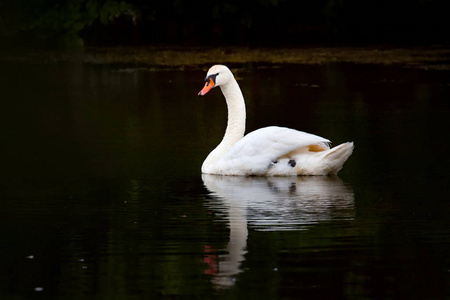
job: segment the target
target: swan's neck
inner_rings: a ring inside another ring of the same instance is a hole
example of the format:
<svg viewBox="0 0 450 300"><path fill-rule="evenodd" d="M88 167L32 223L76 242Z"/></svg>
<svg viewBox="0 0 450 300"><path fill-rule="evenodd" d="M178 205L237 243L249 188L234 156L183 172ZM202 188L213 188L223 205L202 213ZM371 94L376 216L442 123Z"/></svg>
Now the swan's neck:
<svg viewBox="0 0 450 300"><path fill-rule="evenodd" d="M232 147L235 143L243 137L245 132L246 112L244 99L242 93L236 80L232 80L226 85L220 87L225 97L227 105L228 111L228 118L226 131L222 141L219 146L223 144L227 147L226 151L227 150Z"/></svg>
<svg viewBox="0 0 450 300"><path fill-rule="evenodd" d="M245 132L246 112L244 99L237 81L233 79L229 81L226 85L220 86L223 94L226 100L228 111L228 119L225 134L221 142L208 156L204 162L202 167L202 171L208 173L208 168L212 167L233 145L243 137Z"/></svg>

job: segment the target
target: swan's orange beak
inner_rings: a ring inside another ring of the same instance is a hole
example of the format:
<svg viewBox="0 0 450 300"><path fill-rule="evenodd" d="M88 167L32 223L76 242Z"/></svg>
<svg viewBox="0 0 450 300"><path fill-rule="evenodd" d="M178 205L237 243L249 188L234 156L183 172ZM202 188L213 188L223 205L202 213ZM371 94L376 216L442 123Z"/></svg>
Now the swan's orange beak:
<svg viewBox="0 0 450 300"><path fill-rule="evenodd" d="M215 84L212 78L209 78L209 79L206 83L202 90L197 94L200 96L202 96L209 92L214 86Z"/></svg>

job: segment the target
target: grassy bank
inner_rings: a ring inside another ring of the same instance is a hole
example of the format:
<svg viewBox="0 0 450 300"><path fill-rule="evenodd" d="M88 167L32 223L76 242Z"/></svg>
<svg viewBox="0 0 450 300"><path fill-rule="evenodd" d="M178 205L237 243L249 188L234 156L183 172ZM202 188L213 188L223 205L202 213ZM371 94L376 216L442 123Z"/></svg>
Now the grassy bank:
<svg viewBox="0 0 450 300"><path fill-rule="evenodd" d="M450 47L439 46L402 48L383 46L373 46L369 47L319 47L297 48L258 48L236 47L206 48L161 47L122 47L100 48L87 48L77 53L61 53L49 51L34 51L24 50L4 52L0 52L0 60L29 62L34 63L80 62L99 64L122 64L147 67L194 68L220 63L233 63L238 64L253 63L288 64L313 64L346 63L396 65L425 69L444 70L450 70Z"/></svg>

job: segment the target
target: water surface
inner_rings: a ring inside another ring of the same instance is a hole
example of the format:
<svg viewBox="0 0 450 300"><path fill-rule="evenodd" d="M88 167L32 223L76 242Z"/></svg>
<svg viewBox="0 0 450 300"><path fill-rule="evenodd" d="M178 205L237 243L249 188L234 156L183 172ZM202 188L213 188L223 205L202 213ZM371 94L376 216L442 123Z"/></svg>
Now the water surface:
<svg viewBox="0 0 450 300"><path fill-rule="evenodd" d="M448 100L450 96L450 73L442 71L427 71L392 67L343 64L319 66L284 65L270 66L232 65L245 96L247 105L247 131L270 125L287 126L323 136L337 143L355 141L355 151L337 177L263 178L220 177L200 174L201 162L222 138L226 122L226 107L218 88L202 98L195 97L202 87L206 69L166 70L83 64L24 64L3 62L0 66L0 132L2 140L0 199L1 203L0 234L2 248L0 260L1 299L38 297L51 298L181 298L286 299L294 298L361 299L442 299L450 297L450 204L448 198Z"/></svg>

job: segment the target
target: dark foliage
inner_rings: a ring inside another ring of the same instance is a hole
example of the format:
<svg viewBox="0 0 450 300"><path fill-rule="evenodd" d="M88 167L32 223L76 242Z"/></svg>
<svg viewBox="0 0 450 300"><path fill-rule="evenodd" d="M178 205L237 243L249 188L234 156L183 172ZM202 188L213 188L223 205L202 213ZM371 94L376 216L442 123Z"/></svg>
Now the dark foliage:
<svg viewBox="0 0 450 300"><path fill-rule="evenodd" d="M252 0L246 1L234 0L207 2L203 1L195 2L179 0L163 1L129 0L125 1L115 0L8 0L0 3L0 35L4 43L41 44L50 46L117 45L138 45L161 44L196 45L232 44L237 45L293 45L339 43L403 43L412 44L435 43L448 43L448 31L450 20L446 15L446 0L313 0Z"/></svg>

